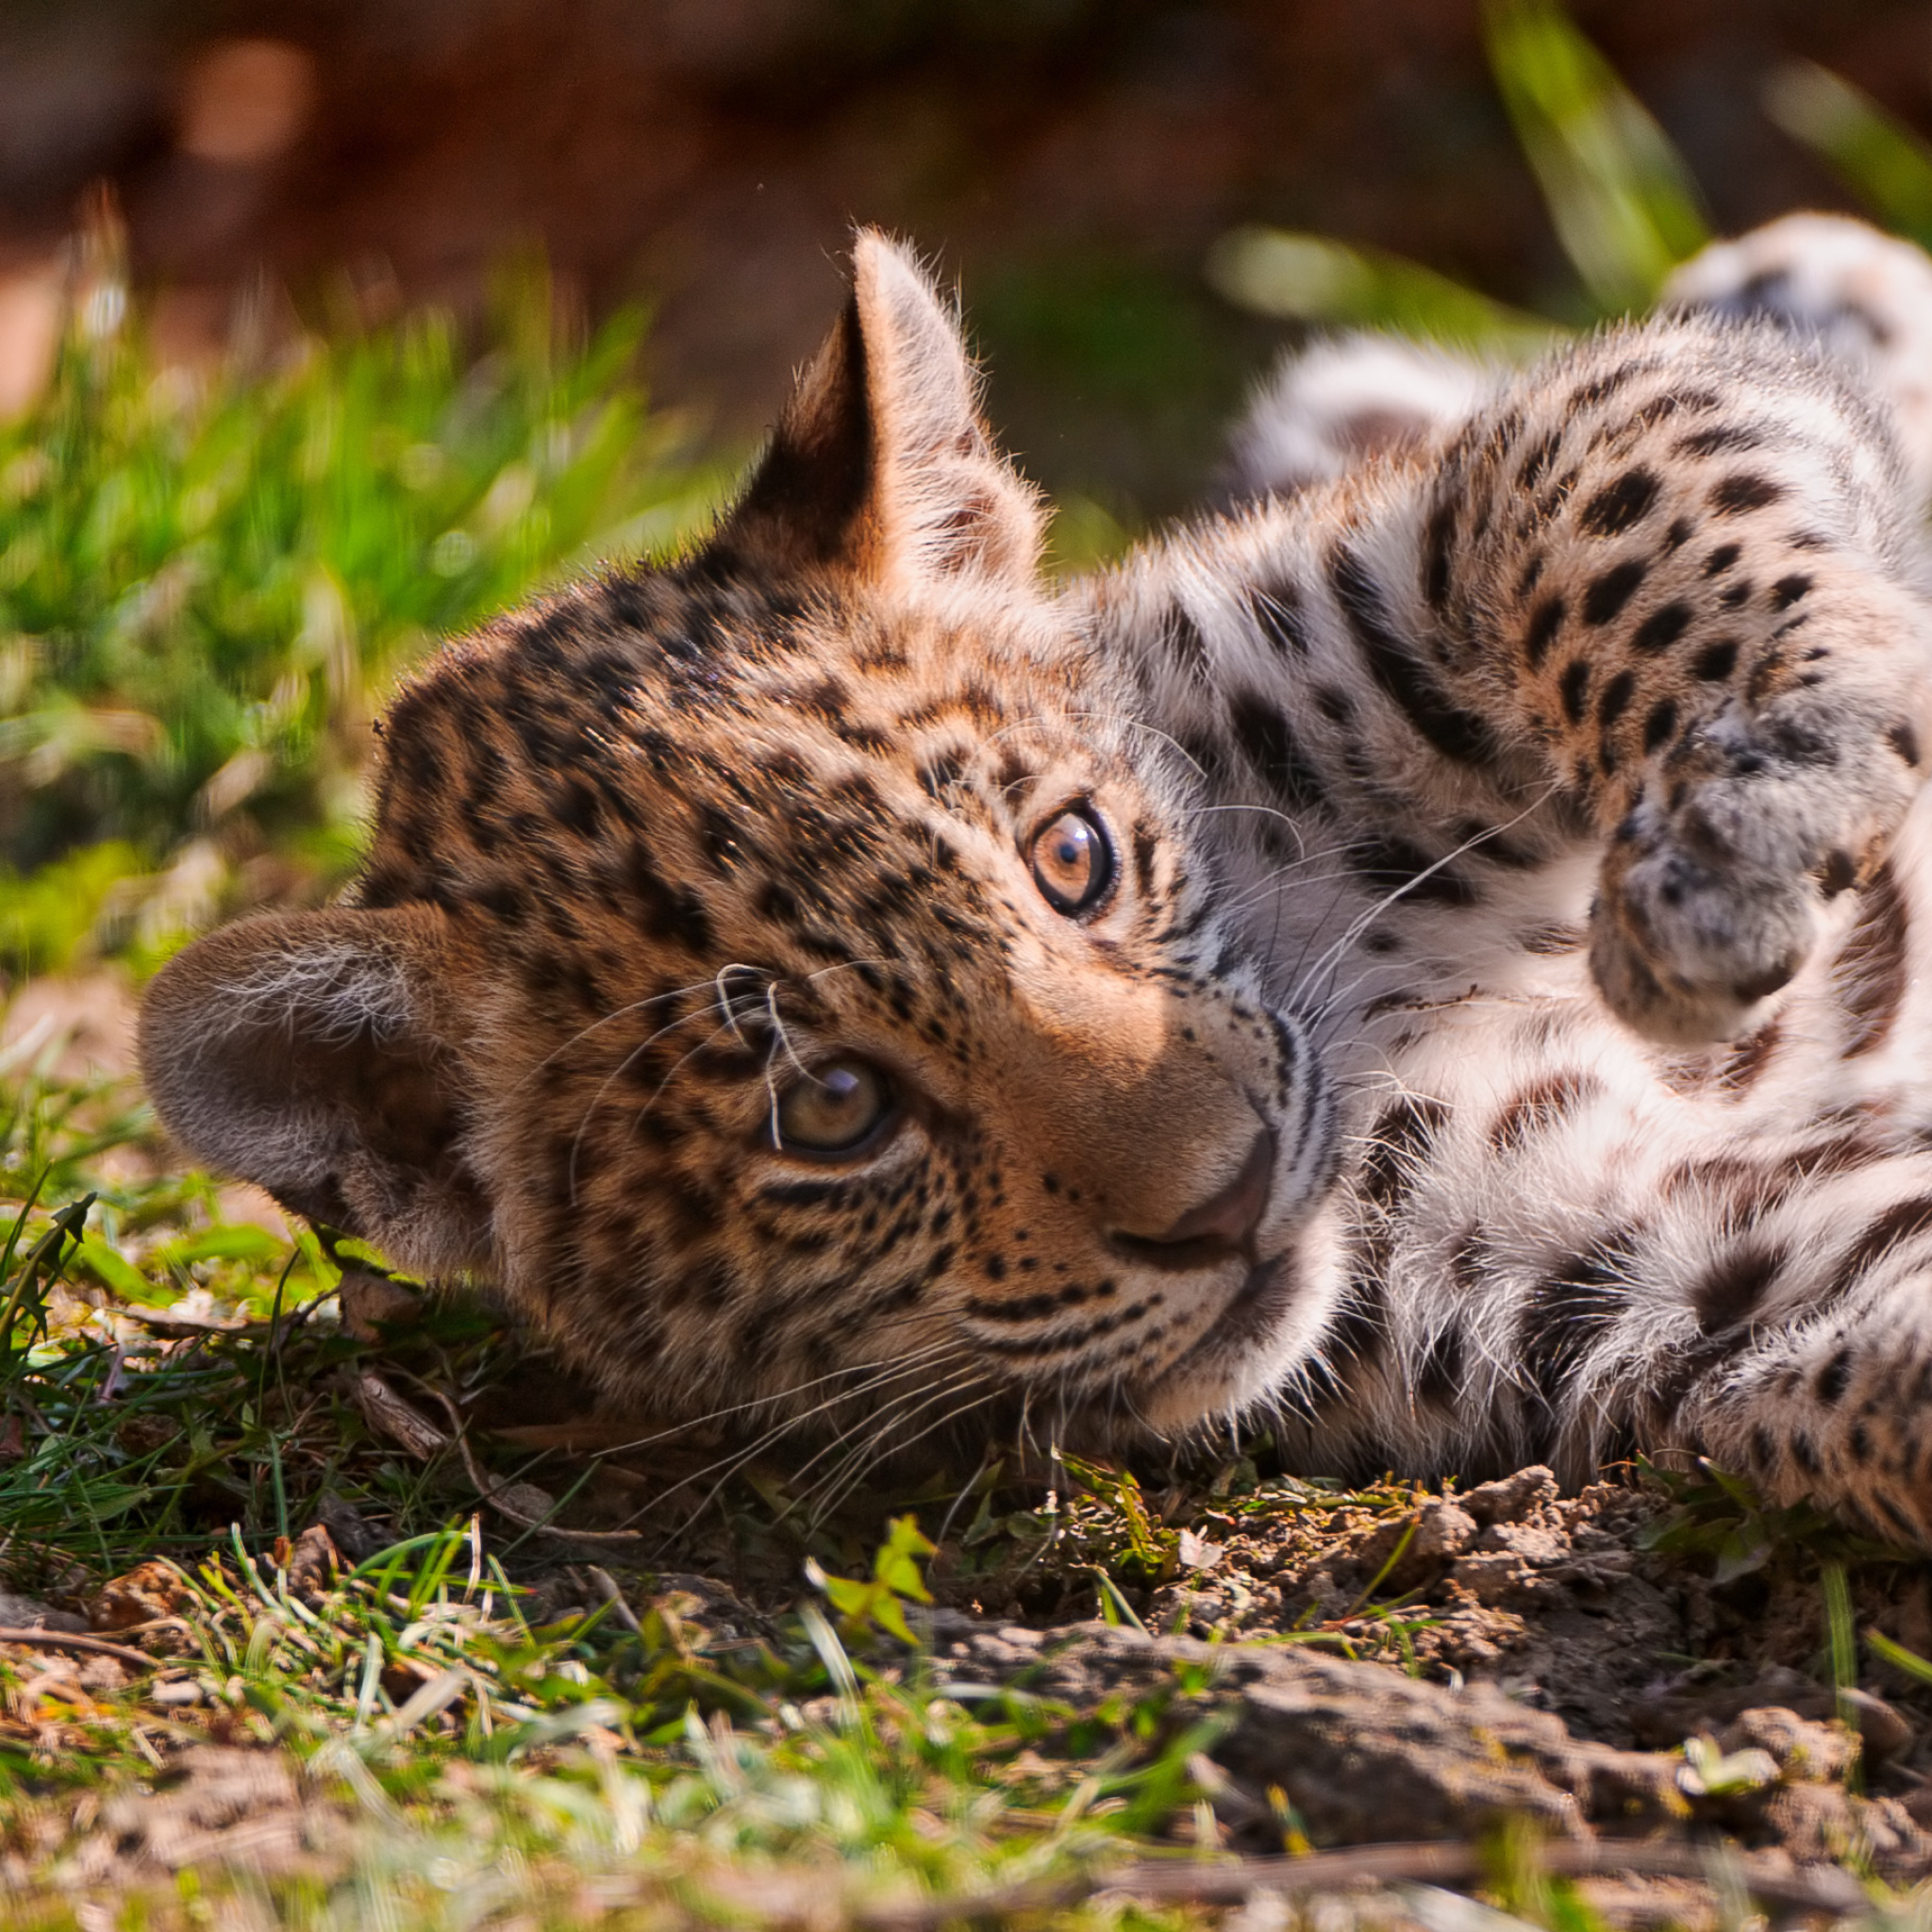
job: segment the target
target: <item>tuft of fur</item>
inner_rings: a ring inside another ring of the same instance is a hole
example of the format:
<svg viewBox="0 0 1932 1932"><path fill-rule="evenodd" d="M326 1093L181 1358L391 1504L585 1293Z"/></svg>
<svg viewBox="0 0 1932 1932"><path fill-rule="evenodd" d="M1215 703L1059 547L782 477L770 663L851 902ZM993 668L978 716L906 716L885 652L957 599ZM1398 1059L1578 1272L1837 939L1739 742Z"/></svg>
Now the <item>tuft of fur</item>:
<svg viewBox="0 0 1932 1932"><path fill-rule="evenodd" d="M1224 479L1229 494L1239 499L1288 493L1340 477L1373 456L1399 453L1428 441L1467 419L1503 378L1503 371L1425 343L1384 334L1358 332L1321 341L1284 356L1256 393L1231 437Z"/></svg>

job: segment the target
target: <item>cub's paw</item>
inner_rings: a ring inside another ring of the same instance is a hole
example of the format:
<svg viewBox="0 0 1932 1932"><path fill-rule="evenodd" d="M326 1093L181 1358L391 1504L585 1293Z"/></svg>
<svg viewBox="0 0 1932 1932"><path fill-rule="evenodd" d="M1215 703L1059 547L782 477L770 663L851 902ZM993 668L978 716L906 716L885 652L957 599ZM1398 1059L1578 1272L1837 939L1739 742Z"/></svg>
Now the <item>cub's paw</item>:
<svg viewBox="0 0 1932 1932"><path fill-rule="evenodd" d="M1683 758L1657 773L1612 837L1602 866L1591 928L1591 967L1611 1009L1635 1030L1663 1042L1689 1045L1734 1039L1762 1024L1775 996L1799 974L1825 933L1845 924L1852 892L1872 879L1923 780L1920 724L1877 726L1871 708L1852 702L1839 712L1806 718L1804 706L1787 703L1750 722L1718 720L1686 747Z"/></svg>
<svg viewBox="0 0 1932 1932"><path fill-rule="evenodd" d="M1640 809L1607 858L1591 927L1591 964L1597 986L1613 1011L1636 1031L1663 1043L1691 1045L1730 1040L1752 1029L1765 1016L1768 1003L1796 975L1817 942L1824 919L1823 891L1810 880L1699 852L1703 840L1682 838L1682 827L1646 823Z"/></svg>

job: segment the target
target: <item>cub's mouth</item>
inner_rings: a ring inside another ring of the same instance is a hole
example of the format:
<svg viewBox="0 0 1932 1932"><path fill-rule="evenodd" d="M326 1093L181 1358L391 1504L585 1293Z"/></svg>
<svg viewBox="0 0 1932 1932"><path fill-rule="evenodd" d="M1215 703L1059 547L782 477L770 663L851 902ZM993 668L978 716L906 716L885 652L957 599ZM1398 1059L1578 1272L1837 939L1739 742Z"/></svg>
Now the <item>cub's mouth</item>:
<svg viewBox="0 0 1932 1932"><path fill-rule="evenodd" d="M1236 1350L1260 1342L1276 1328L1295 1299L1298 1275L1291 1251L1253 1266L1243 1283L1210 1326L1201 1335L1176 1368L1184 1367L1221 1350Z"/></svg>

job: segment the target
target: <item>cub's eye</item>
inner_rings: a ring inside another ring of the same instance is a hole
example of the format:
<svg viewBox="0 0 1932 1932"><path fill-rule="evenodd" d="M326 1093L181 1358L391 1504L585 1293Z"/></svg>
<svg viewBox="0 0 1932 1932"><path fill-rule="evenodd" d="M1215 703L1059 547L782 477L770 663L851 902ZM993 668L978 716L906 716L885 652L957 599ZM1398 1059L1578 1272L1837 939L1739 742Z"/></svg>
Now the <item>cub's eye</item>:
<svg viewBox="0 0 1932 1932"><path fill-rule="evenodd" d="M1079 806L1061 812L1035 834L1029 853L1032 874L1041 894L1055 910L1071 917L1092 909L1104 899L1113 880L1115 867L1112 849L1103 826L1088 807Z"/></svg>
<svg viewBox="0 0 1932 1932"><path fill-rule="evenodd" d="M883 1074L866 1062L854 1058L830 1060L798 1079L778 1101L774 1134L782 1150L818 1156L856 1153L874 1138L889 1122L894 1110L891 1091Z"/></svg>

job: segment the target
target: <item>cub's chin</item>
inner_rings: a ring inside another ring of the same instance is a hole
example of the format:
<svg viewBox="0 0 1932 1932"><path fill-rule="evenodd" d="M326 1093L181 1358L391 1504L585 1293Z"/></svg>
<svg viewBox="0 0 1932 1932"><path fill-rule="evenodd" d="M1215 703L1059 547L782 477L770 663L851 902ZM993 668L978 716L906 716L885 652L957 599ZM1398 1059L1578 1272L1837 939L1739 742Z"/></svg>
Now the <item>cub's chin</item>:
<svg viewBox="0 0 1932 1932"><path fill-rule="evenodd" d="M1312 1269L1306 1242L1255 1267L1199 1338L1142 1391L1127 1391L1121 1407L1131 1411L1142 1424L1143 1436L1166 1442L1269 1413L1278 1405L1295 1406L1297 1386L1322 1357L1324 1333L1334 1312L1335 1291L1318 1284L1334 1278L1331 1271Z"/></svg>

